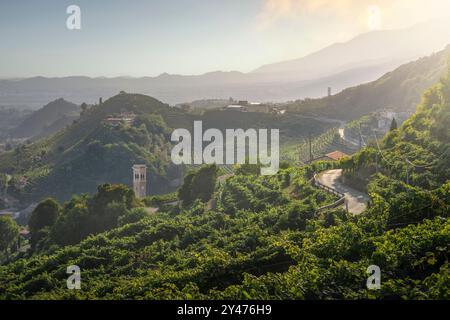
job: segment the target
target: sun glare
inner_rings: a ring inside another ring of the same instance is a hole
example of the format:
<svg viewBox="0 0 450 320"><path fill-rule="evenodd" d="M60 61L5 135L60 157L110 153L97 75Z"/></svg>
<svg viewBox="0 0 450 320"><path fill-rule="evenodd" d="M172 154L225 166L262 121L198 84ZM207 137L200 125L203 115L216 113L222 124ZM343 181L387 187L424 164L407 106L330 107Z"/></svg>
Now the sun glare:
<svg viewBox="0 0 450 320"><path fill-rule="evenodd" d="M367 9L368 14L367 25L367 26L370 31L379 30L382 28L382 16L381 9L379 6L375 5L369 5Z"/></svg>

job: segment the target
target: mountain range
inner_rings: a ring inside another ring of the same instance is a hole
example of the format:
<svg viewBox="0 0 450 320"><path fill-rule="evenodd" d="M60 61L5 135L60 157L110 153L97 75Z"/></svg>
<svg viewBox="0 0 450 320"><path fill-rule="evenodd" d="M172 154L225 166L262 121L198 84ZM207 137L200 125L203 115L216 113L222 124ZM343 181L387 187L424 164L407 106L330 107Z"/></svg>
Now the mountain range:
<svg viewBox="0 0 450 320"><path fill-rule="evenodd" d="M298 113L344 120L352 120L368 114L372 112L387 109L400 113L412 114L420 100L421 95L423 91L439 81L448 65L450 54L450 44L446 49L431 55L403 65L372 82L348 88L335 95L318 99L305 99L287 103L283 105L290 111Z"/></svg>
<svg viewBox="0 0 450 320"><path fill-rule="evenodd" d="M405 63L441 50L450 42L450 20L446 19L422 23L405 29L376 31L363 34L347 42L334 44L308 56L299 59L263 66L249 73L236 72L212 72L201 75L176 75L162 74L156 77L131 78L127 77L107 78L74 77L52 78L38 77L32 78L0 81L0 105L25 105L36 109L59 96L78 104L83 102L92 103L98 101L99 97L109 98L122 90L146 94L171 104L187 102L195 100L213 98L227 99L231 97L240 100L267 101L281 101L321 97L327 95L327 88L331 87L334 92L338 92L348 87L375 80L387 72Z"/></svg>

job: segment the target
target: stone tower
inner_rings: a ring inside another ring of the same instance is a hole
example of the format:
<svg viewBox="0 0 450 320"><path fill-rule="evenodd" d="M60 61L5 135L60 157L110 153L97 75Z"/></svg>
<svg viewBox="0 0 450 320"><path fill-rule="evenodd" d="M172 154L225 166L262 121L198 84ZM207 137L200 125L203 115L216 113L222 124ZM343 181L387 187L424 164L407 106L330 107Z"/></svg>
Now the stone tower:
<svg viewBox="0 0 450 320"><path fill-rule="evenodd" d="M133 189L136 197L138 198L142 198L146 197L147 193L146 186L147 188L147 166L145 165L134 165L133 168Z"/></svg>

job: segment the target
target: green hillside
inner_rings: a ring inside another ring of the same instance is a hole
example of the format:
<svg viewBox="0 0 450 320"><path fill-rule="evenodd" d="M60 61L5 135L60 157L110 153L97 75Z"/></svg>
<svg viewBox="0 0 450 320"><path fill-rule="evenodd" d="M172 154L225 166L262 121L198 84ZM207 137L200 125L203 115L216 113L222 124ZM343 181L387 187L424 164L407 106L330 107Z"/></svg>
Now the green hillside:
<svg viewBox="0 0 450 320"><path fill-rule="evenodd" d="M16 198L24 202L38 201L49 196L62 200L68 200L73 194L94 193L98 185L105 183L120 183L131 186L131 166L136 163L144 163L148 165L149 179L148 189L152 194L173 191L170 182L182 176L181 168L172 165L170 159L171 144L170 135L175 128L186 128L192 130L194 119L203 121L204 130L211 128L225 129L230 128L276 128L281 130L280 144L302 142L310 133L314 136L321 134L335 125L305 118L298 115L279 116L271 114L216 110L206 112L202 115L194 115L169 106L147 96L122 93L98 105L83 109L79 119L49 138L45 138L30 144L25 144L8 153L0 155L0 172L11 174L13 178L9 192ZM135 114L136 118L131 124L123 124L116 126L105 123L106 118L119 116L126 112Z"/></svg>
<svg viewBox="0 0 450 320"><path fill-rule="evenodd" d="M173 124L183 124L185 117L181 118L179 113L158 101L146 96L122 94L110 99L101 105L96 105L84 111L79 120L51 137L29 144L23 145L8 153L0 156L0 172L6 172L13 175L10 192L20 200L30 201L49 196L62 200L70 199L72 194L94 193L98 185L106 182L131 184L131 166L135 163L144 163L149 166L150 178L150 190L154 193L168 191L169 180L180 176L179 170L169 164L170 146L168 142L170 131L165 120ZM136 117L132 125L121 124L116 126L103 122L107 118L123 112L134 112ZM21 180L26 182L21 184Z"/></svg>
<svg viewBox="0 0 450 320"><path fill-rule="evenodd" d="M177 208L153 214L104 233L89 237L78 244L64 247L55 244L39 254L0 266L0 299L280 299L450 299L448 251L450 240L450 183L449 179L450 109L450 70L448 76L426 94L416 113L400 129L392 131L380 144L380 149L370 146L340 163L318 163L312 166L284 168L278 175L267 177L253 175L254 170L239 170L236 175L217 185L214 195L215 204L212 208L199 201L181 209ZM314 172L332 167L342 167L349 173L372 168L379 153L378 172L368 177L371 206L362 214L354 217L342 209L316 210L322 206L334 202L336 198L312 186L309 181ZM84 207L74 205L86 200L87 212L103 212L111 203L101 190L91 200L75 199L60 213L63 220L75 208L83 213ZM66 290L66 267L78 264L82 273L82 289L78 291ZM381 290L367 290L367 267L378 265L382 273ZM404 157L425 168L411 172L410 184L404 183ZM126 205L115 205L115 217L128 216Z"/></svg>
<svg viewBox="0 0 450 320"><path fill-rule="evenodd" d="M450 79L450 73L446 78L442 79L439 85L433 87L425 92L416 113L407 120L400 129L390 131L383 141L379 141L373 136L368 146L344 164L349 178L366 178L364 185L368 182L370 175L378 171L386 176L409 183L414 186L430 190L438 187L447 181L450 175L450 100L449 95Z"/></svg>
<svg viewBox="0 0 450 320"><path fill-rule="evenodd" d="M447 61L450 54L450 45L445 50L432 55L401 66L395 70L388 73L379 79L373 82L346 89L339 93L330 97L319 99L308 99L294 102L287 105L288 109L293 112L306 113L331 118L346 120L354 120L378 110L388 108L398 112L413 112L416 104L420 102L420 98L424 90L428 88L438 81L445 70Z"/></svg>

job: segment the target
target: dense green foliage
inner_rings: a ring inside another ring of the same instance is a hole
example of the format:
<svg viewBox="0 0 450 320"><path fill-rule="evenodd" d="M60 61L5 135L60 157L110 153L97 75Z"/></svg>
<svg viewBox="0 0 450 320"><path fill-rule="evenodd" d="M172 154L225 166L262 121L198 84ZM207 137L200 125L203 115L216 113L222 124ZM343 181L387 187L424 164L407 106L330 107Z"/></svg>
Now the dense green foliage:
<svg viewBox="0 0 450 320"><path fill-rule="evenodd" d="M0 252L7 254L10 249L15 249L19 236L19 227L15 221L10 217L0 217Z"/></svg>
<svg viewBox="0 0 450 320"><path fill-rule="evenodd" d="M84 240L79 245L62 247L0 268L0 298L79 299L85 298L110 299L202 299L206 298L259 299L309 299L332 298L346 299L382 297L387 298L449 298L447 248L450 238L450 225L445 217L449 209L437 206L431 209L420 224L393 226L399 208L390 205L375 193L373 206L364 216L352 217L340 209L315 215L316 207L334 201L330 196L310 186L308 180L312 172L309 168L301 169L289 168L272 177L234 176L224 183L216 210L206 212L204 204L198 202L186 210L155 214L140 221ZM370 264L378 264L383 271L383 286L380 292L368 291L365 286L366 270ZM65 289L65 267L75 264L82 268L82 290L77 292ZM437 194L447 194L450 186L446 184ZM401 193L397 193L399 206L402 202ZM417 213L406 214L411 218Z"/></svg>
<svg viewBox="0 0 450 320"><path fill-rule="evenodd" d="M106 184L98 187L98 192L91 197L84 195L80 197L74 197L62 207L54 199L48 199L40 203L30 216L29 227L31 234L31 245L34 252L42 252L47 250L53 246L62 246L79 243L83 239L87 237L119 226L120 225L135 222L145 217L145 211L134 209L137 205L137 201L134 196L133 191L122 185L112 185Z"/></svg>
<svg viewBox="0 0 450 320"><path fill-rule="evenodd" d="M48 199L43 201L35 208L30 217L28 224L29 229L31 232L31 246L35 249L38 242L42 240L43 236L44 238L48 232L48 228L54 225L60 213L61 209L59 205L54 199Z"/></svg>
<svg viewBox="0 0 450 320"><path fill-rule="evenodd" d="M370 114L362 117L358 119L352 121L346 124L345 129L345 135L359 142L360 136L360 132L364 136L369 136L373 135L374 131L378 126L377 118L375 112Z"/></svg>
<svg viewBox="0 0 450 320"><path fill-rule="evenodd" d="M366 177L368 183L371 173L378 171L389 177L409 183L415 186L431 190L437 188L448 181L450 174L450 104L450 94L448 90L450 86L450 72L439 84L425 92L422 103L418 106L418 111L404 123L400 130L396 129L389 132L383 141L371 141L367 147L350 159L344 161L343 166L348 172L348 176Z"/></svg>
<svg viewBox="0 0 450 320"><path fill-rule="evenodd" d="M192 204L196 200L201 200L202 202L206 202L210 200L214 192L217 177L218 169L216 165L210 165L208 166L204 166L196 171L188 173L184 179L184 183L178 191L178 198L183 201L183 205L188 206Z"/></svg>
<svg viewBox="0 0 450 320"><path fill-rule="evenodd" d="M450 299L450 271L448 257L450 238L450 165L448 156L450 140L450 73L437 86L427 92L416 113L398 129L393 130L380 142L363 149L353 157L334 164L323 162L303 167L284 167L277 175L265 177L256 175L251 167L243 167L234 175L195 195L194 181L199 178L212 184L215 172L211 166L190 175L179 194L191 200L184 206L147 215L135 204L127 187L102 186L94 197L76 197L64 205L63 211L49 233L49 243L38 253L15 261L0 267L0 299ZM335 201L335 197L313 186L310 181L316 171L325 169L331 166L342 166L349 177L364 171L371 204L362 215L354 216L339 208L322 211L317 209ZM66 267L77 264L81 269L82 282L80 291L66 290ZM367 268L372 265L380 266L382 274L381 290L367 290ZM82 237L69 237L71 230L83 230ZM212 208L206 204L211 192L215 204ZM133 212L128 218L127 210Z"/></svg>

